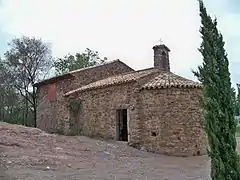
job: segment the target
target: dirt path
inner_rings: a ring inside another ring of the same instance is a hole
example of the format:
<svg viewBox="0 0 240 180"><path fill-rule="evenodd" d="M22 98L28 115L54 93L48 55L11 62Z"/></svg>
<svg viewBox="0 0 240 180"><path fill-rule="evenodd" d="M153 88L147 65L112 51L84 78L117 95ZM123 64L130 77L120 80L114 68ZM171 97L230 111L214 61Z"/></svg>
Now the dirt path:
<svg viewBox="0 0 240 180"><path fill-rule="evenodd" d="M0 146L1 154L0 159L1 165L0 174L1 172L0 180L20 179L29 180L79 180L90 180L94 179L99 180L175 180L209 180L209 162L207 156L183 158L167 156L145 152L132 148L121 142L95 140L85 137L70 137L48 134L38 129L0 123Z"/></svg>

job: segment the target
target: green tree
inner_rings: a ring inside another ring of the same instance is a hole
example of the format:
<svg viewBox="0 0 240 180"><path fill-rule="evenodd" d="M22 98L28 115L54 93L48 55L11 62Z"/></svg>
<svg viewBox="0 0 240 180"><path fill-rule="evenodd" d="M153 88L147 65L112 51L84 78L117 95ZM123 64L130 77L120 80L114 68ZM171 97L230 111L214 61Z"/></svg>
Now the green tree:
<svg viewBox="0 0 240 180"><path fill-rule="evenodd" d="M83 53L76 53L75 56L71 55L70 54L58 59L54 62L54 66L57 74L61 74L65 73L82 68L83 68L100 64L104 63L106 60L106 58L100 58L99 54L97 51L93 51L87 48Z"/></svg>
<svg viewBox="0 0 240 180"><path fill-rule="evenodd" d="M22 96L21 100L24 105L24 120L23 124L26 125L28 120L32 120L32 125L36 126L36 103L37 98L36 89L33 85L40 80L44 78L44 76L48 73L51 68L53 63L51 54L51 50L48 44L44 43L41 39L26 37L24 36L20 38L15 38L9 43L10 49L4 54L5 58L2 63L5 69L5 75L7 82L8 86L14 87L16 92Z"/></svg>
<svg viewBox="0 0 240 180"><path fill-rule="evenodd" d="M8 79L3 61L0 58L0 121L4 121L10 123L19 124L23 124L23 114L24 110L21 102L22 100L21 96L19 95L14 87L9 85L8 83Z"/></svg>
<svg viewBox="0 0 240 180"><path fill-rule="evenodd" d="M217 30L217 20L212 20L208 14L202 0L199 0L200 14L202 26L201 25L200 32L203 40L199 50L201 52L203 59L203 65L198 67L198 71L194 73L203 85L203 92L202 105L205 112L205 128L208 138L208 153L211 158L211 176L213 180L240 180L240 167L239 156L236 150L237 145L235 136L236 130L236 122L234 118L234 94L231 87L231 83L228 58L224 48L224 43L222 34Z"/></svg>

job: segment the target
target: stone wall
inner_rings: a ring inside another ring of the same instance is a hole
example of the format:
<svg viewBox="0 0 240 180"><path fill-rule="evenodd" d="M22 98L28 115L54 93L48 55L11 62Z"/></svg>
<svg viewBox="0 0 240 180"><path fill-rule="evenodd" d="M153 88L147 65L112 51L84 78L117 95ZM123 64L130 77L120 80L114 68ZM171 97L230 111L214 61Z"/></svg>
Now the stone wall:
<svg viewBox="0 0 240 180"><path fill-rule="evenodd" d="M68 113L67 111L65 99L63 98L63 94L71 84L71 79L65 79L64 81L60 81L56 82L57 89L56 93L57 97L57 100L55 101L50 102L48 99L48 85L41 86L38 94L37 109L37 127L47 132L52 133L62 133L64 134L67 130L66 123L63 123L69 120L68 119Z"/></svg>
<svg viewBox="0 0 240 180"><path fill-rule="evenodd" d="M201 93L201 89L185 89L171 88L169 89L144 90L140 93L142 108L142 135L140 144L142 144L148 151L158 152L169 155L186 156L199 155L206 154L206 140L204 132L202 128L202 122L203 118L202 114L200 110L199 101L199 97Z"/></svg>
<svg viewBox="0 0 240 180"><path fill-rule="evenodd" d="M77 71L72 75L75 77L69 90L69 91L80 87L81 86L94 82L98 80L106 78L112 76L128 72L133 71L135 71L120 61L118 60L117 60L113 62L108 64L98 66L94 68L89 68L84 70L78 71Z"/></svg>
<svg viewBox="0 0 240 180"><path fill-rule="evenodd" d="M152 79L157 74L153 74L140 79L136 82L127 83L116 86L111 86L103 88L77 93L71 98L81 100L81 108L77 117L73 123L73 127L77 126L78 133L88 136L95 137L101 137L115 139L116 137L116 110L120 108L124 108L128 109L128 129L129 137L128 141L129 145L139 148L140 147L144 147L149 151L162 153L163 154L181 156L190 156L206 154L206 140L204 132L202 128L202 115L200 111L199 101L199 97L201 93L201 89L187 89L175 88L165 89L145 90L139 91L141 85L145 83L148 79Z"/></svg>
<svg viewBox="0 0 240 180"><path fill-rule="evenodd" d="M68 102L66 100L63 96L63 94L69 91L80 87L87 84L110 76L119 74L131 71L133 71L132 69L120 61L115 61L108 64L98 66L93 68L89 68L79 71L75 71L73 74L73 78L67 78L56 82L57 91L56 92L57 96L57 100L53 102L50 102L47 97L48 91L48 84L39 87L37 103L37 127L50 133L64 133L64 134L68 133L69 127L69 111L67 107Z"/></svg>
<svg viewBox="0 0 240 180"><path fill-rule="evenodd" d="M89 136L93 136L116 139L116 110L120 108L128 109L128 114L129 120L128 124L129 128L129 144L136 147L144 146L147 150L161 153L171 155L188 156L206 154L205 148L206 140L201 122L202 116L199 106L199 96L201 93L201 89L189 89L175 88L165 89L145 90L139 91L143 84L157 75L157 72L133 82L77 93L72 97L64 98L63 94L75 88L109 76L132 70L120 62L120 66L115 66L119 63L111 64L106 68L105 66L99 66L106 69L98 69L96 72L91 69L83 73L81 71L74 73L75 79L67 79L56 82L57 90L57 101L50 102L47 97L48 85L41 86L38 96L37 119L37 126L41 129L51 133L60 133L68 134L73 127L78 127L74 129L75 134L80 133ZM70 116L68 106L71 99L78 100L82 103L75 119Z"/></svg>
<svg viewBox="0 0 240 180"><path fill-rule="evenodd" d="M87 91L80 93L78 98L82 103L81 108L78 115L77 124L78 128L77 129L81 131L80 133L84 135L97 137L101 137L109 139L115 139L116 135L116 110L120 108L125 108L129 109L131 105L133 91L134 87L134 83L129 83L117 86L112 86L100 89L93 90ZM130 119L133 118L130 111Z"/></svg>
<svg viewBox="0 0 240 180"><path fill-rule="evenodd" d="M154 77L158 75L158 73L154 72L135 81L113 86L84 91L85 92L78 92L71 96L67 98L67 101L71 101L71 99L77 99L82 102L81 107L77 116L78 118L75 123L77 126L76 130L80 130L83 135L116 139L116 109L127 109L129 122L128 123L129 129L128 127L129 138L128 140L129 144L136 144L140 141L142 132L142 123L141 118L142 114L141 105L139 101L139 90L143 84ZM75 119L74 117L69 119Z"/></svg>

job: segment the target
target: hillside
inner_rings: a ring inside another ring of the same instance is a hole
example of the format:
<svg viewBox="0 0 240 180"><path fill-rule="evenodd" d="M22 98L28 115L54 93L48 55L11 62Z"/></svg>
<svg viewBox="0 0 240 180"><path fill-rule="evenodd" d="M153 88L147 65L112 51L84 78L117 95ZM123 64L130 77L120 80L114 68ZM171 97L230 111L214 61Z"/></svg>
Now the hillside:
<svg viewBox="0 0 240 180"><path fill-rule="evenodd" d="M48 134L36 128L29 128L18 125L12 125L5 123L0 123L0 131L1 171L2 179L12 179L12 178L29 180L34 179L38 180L43 179L79 179L86 180L95 178L100 180L113 179L159 179L183 180L188 179L208 179L208 173L209 162L207 156L185 158L175 157L171 157L142 151L129 147L124 142L120 142L96 140L81 136L77 137L69 137L51 134Z"/></svg>

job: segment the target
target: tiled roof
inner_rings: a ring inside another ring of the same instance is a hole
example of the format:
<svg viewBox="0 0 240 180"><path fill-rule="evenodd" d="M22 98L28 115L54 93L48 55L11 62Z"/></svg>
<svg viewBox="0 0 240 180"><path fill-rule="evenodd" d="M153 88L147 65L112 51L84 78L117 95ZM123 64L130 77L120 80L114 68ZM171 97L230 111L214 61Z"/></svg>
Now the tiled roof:
<svg viewBox="0 0 240 180"><path fill-rule="evenodd" d="M159 71L153 68L148 69L139 71L132 72L114 76L104 79L94 82L79 88L68 92L63 95L67 96L71 95L77 92L81 92L87 90L100 88L112 85L115 85L129 82L134 81L140 78L148 75L154 72Z"/></svg>
<svg viewBox="0 0 240 180"><path fill-rule="evenodd" d="M170 72L161 72L158 76L148 82L142 86L142 89L150 89L167 88L173 87L182 88L201 88L202 86L201 84L187 79Z"/></svg>
<svg viewBox="0 0 240 180"><path fill-rule="evenodd" d="M91 69L98 68L96 67L104 66L108 64L113 64L111 63L119 62L125 64L127 67L127 65L118 59L116 60L109 61L102 63L104 64L100 64L88 67L82 68L66 73L56 76L44 80L34 84L34 86L37 86L50 83L63 79L73 77L73 74L81 71L85 71Z"/></svg>
<svg viewBox="0 0 240 180"><path fill-rule="evenodd" d="M73 94L77 92L80 92L92 89L102 88L108 86L112 85L116 85L129 82L134 81L140 78L151 74L155 72L157 72L160 74L142 86L142 89L148 89L167 88L171 87L184 88L201 88L202 86L201 84L187 79L170 72L163 72L153 68L152 68L144 70L138 71L137 71L114 76L94 82L74 90L68 92L64 94L64 96L68 96Z"/></svg>

